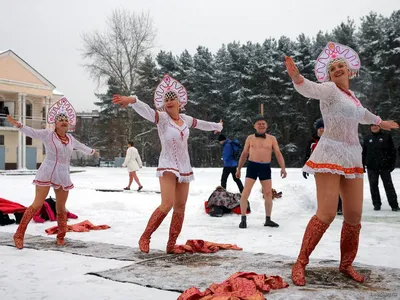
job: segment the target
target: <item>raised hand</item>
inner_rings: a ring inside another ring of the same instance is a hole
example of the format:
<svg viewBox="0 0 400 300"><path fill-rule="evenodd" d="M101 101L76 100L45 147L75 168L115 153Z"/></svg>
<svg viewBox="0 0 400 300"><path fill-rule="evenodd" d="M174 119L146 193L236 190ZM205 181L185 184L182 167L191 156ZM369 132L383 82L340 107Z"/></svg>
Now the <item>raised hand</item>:
<svg viewBox="0 0 400 300"><path fill-rule="evenodd" d="M288 74L291 78L295 84L301 84L304 80L304 79L300 74L298 69L292 58L288 56L286 56L285 59L285 64Z"/></svg>
<svg viewBox="0 0 400 300"><path fill-rule="evenodd" d="M388 120L386 121L382 121L379 125L383 130L387 130L390 131L392 129L397 129L399 128L399 124L396 122L392 120Z"/></svg>
<svg viewBox="0 0 400 300"><path fill-rule="evenodd" d="M7 119L9 123L10 122L13 126L20 128L21 126L21 124L16 120L12 117L10 116L12 115L7 115Z"/></svg>
<svg viewBox="0 0 400 300"><path fill-rule="evenodd" d="M222 125L223 125L223 120L221 119L219 123ZM218 131L214 131L214 135L215 134L221 133Z"/></svg>
<svg viewBox="0 0 400 300"><path fill-rule="evenodd" d="M120 96L122 95L117 94L113 96L112 101L114 104L121 105L121 108L125 108L128 105L132 103L136 103L136 98L134 97Z"/></svg>

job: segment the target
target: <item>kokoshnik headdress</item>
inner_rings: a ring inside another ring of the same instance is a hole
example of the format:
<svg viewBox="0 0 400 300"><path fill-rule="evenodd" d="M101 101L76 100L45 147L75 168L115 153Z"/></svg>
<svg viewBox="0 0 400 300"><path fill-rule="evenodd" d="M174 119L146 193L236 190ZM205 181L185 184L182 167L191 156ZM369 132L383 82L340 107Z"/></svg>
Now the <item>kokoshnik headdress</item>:
<svg viewBox="0 0 400 300"><path fill-rule="evenodd" d="M339 61L344 62L347 66L349 70L349 75L350 79L354 78L358 74L361 64L358 54L351 48L347 46L332 42L329 42L322 51L318 57L315 64L315 73L317 80L321 82L325 82L330 80L329 71L330 66L334 63Z"/></svg>
<svg viewBox="0 0 400 300"><path fill-rule="evenodd" d="M184 86L178 81L167 74L166 74L158 85L155 91L154 96L154 103L157 110L164 110L164 101L167 99L173 99L177 97L182 108L187 104L188 99L186 90Z"/></svg>
<svg viewBox="0 0 400 300"><path fill-rule="evenodd" d="M53 124L58 121L62 119L67 119L70 126L74 126L76 123L76 114L75 110L72 105L67 99L67 98L64 97L60 99L50 107L47 116L47 121L49 124Z"/></svg>

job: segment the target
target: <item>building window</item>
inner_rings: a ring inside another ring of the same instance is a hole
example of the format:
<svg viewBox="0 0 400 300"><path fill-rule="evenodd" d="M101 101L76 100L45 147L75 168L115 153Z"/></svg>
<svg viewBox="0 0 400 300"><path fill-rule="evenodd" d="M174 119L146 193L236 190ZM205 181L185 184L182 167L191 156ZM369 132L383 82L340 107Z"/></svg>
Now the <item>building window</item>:
<svg viewBox="0 0 400 300"><path fill-rule="evenodd" d="M0 135L0 145L4 145L5 144L4 139L5 141L4 135Z"/></svg>
<svg viewBox="0 0 400 300"><path fill-rule="evenodd" d="M32 104L26 104L26 118L28 119L32 119Z"/></svg>
<svg viewBox="0 0 400 300"><path fill-rule="evenodd" d="M32 138L30 137L26 137L26 145L28 146L32 146Z"/></svg>

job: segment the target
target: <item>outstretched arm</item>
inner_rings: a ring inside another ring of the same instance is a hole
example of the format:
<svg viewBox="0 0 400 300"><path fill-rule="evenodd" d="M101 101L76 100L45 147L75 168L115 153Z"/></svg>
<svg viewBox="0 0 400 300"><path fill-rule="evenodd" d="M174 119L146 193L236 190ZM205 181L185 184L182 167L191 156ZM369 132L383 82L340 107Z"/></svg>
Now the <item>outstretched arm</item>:
<svg viewBox="0 0 400 300"><path fill-rule="evenodd" d="M273 137L273 140L272 147L279 165L281 168L281 177L284 178L288 175L287 174L285 168L285 163L284 158L281 152L277 141L275 137Z"/></svg>
<svg viewBox="0 0 400 300"><path fill-rule="evenodd" d="M93 155L95 152L95 150L83 144L77 140L73 137L72 136L71 140L73 148L85 154L89 155Z"/></svg>
<svg viewBox="0 0 400 300"><path fill-rule="evenodd" d="M306 79L300 74L298 69L293 60L293 59L287 56L285 60L285 64L287 69L288 74L293 81L295 89L302 95L307 98L320 99L330 102L332 99L336 90L336 86L334 82L321 83L323 84L313 82Z"/></svg>
<svg viewBox="0 0 400 300"><path fill-rule="evenodd" d="M46 139L49 135L50 134L50 130L46 129L35 129L28 126L22 124L17 121L9 115L7 115L7 120L14 126L27 136L32 138L34 139L38 139L42 141Z"/></svg>
<svg viewBox="0 0 400 300"><path fill-rule="evenodd" d="M158 124L160 120L160 116L163 120L163 117L164 113L160 113L157 111L153 109L147 104L141 101L135 96L128 97L119 95L114 95L112 100L114 104L116 104L121 105L122 109L129 105L130 106L141 116L146 119L153 123Z"/></svg>
<svg viewBox="0 0 400 300"><path fill-rule="evenodd" d="M190 116L185 115L181 115L181 117L185 119L186 122L189 127L194 128L205 131L214 131L221 132L223 128L223 123L221 119L219 123L205 121L194 118Z"/></svg>

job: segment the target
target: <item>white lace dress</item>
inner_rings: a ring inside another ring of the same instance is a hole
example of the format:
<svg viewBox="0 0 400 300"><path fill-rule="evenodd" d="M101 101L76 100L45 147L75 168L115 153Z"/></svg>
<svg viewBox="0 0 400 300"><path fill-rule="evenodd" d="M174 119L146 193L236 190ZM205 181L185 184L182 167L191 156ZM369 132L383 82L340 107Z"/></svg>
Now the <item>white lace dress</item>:
<svg viewBox="0 0 400 300"><path fill-rule="evenodd" d="M311 174L318 173L330 173L343 175L347 178L363 178L362 152L362 148L359 141L358 132L358 124L379 124L382 120L363 107L352 91L350 91L351 96L337 87L334 82L328 82L320 84L304 79L303 83L299 85L294 85L295 89L301 94L306 97L320 100L320 108L324 122L324 132L318 144L303 168L303 171Z"/></svg>
<svg viewBox="0 0 400 300"><path fill-rule="evenodd" d="M184 114L180 114L180 117L183 121L182 126L176 125L166 112L159 112L153 109L148 105L137 99L136 103L130 105L136 112L144 118L156 124L162 148L159 159L157 171L157 177L162 177L164 172L171 172L177 177L179 182L189 182L194 180L193 171L190 162L188 148L189 128L196 128L205 131L222 131L222 126L220 123L208 122L196 119L190 116Z"/></svg>
<svg viewBox="0 0 400 300"><path fill-rule="evenodd" d="M23 125L19 130L29 137L40 140L44 144L46 152L45 158L37 172L36 176L33 182L33 184L40 186L51 186L57 189L61 187L66 191L71 189L74 187L70 177L70 160L73 149L75 149L86 154L94 154L95 150L88 147L78 141L71 135L67 134L69 140L68 144L64 145L53 130L45 129L34 129L25 125Z"/></svg>

